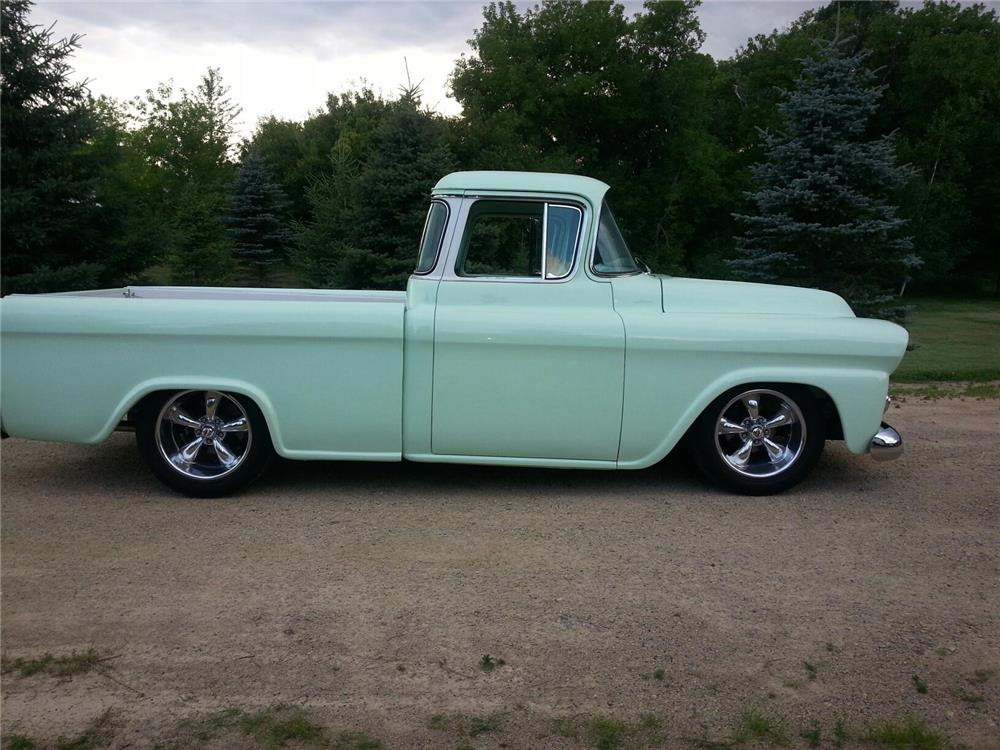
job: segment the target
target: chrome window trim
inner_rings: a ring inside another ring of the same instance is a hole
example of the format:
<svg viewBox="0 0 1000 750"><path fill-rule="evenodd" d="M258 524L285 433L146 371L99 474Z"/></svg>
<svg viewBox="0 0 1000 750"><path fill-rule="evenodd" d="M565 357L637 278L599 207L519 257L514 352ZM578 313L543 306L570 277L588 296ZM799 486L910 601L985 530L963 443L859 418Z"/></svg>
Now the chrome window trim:
<svg viewBox="0 0 1000 750"><path fill-rule="evenodd" d="M451 220L451 207L447 201L436 196L431 199L428 209L427 217L418 248L418 265L420 260L419 251L423 249L424 239L425 238L430 217L430 208L436 203L444 206L446 210L445 222L436 248L433 261L428 269L424 271L414 269L412 275L420 277L425 277L433 273L441 258L441 252L449 227Z"/></svg>
<svg viewBox="0 0 1000 750"><path fill-rule="evenodd" d="M576 277L580 267L584 265L581 261L581 257L586 251L581 245L584 229L588 220L589 207L582 201L571 198L534 197L493 195L466 195L463 207L458 216L462 231L452 238L452 247L441 281L450 281L503 283L550 284L567 283ZM569 270L564 276L551 278L519 276L464 276L457 273L463 243L468 224L468 217L472 207L478 202L487 200L502 202L526 202L543 204L543 264L545 259L545 242L547 230L547 206L552 205L574 209L579 212L580 218L574 243L573 261Z"/></svg>

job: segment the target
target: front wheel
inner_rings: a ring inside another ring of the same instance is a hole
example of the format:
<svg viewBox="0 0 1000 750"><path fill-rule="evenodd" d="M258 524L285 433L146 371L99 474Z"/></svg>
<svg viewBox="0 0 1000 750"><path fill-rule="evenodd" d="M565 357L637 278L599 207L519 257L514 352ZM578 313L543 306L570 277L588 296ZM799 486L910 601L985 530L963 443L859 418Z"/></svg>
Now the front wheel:
<svg viewBox="0 0 1000 750"><path fill-rule="evenodd" d="M746 495L768 495L786 490L802 480L818 461L825 442L825 420L814 396L805 387L790 385L739 386L718 397L702 414L693 426L689 442L696 463L708 478L728 490Z"/></svg>
<svg viewBox="0 0 1000 750"><path fill-rule="evenodd" d="M211 390L189 390L178 392L156 394L146 399L139 409L136 422L137 443L141 454L155 476L172 489L193 497L217 497L235 492L250 483L262 473L273 456L273 450L265 420L257 405L243 395Z"/></svg>

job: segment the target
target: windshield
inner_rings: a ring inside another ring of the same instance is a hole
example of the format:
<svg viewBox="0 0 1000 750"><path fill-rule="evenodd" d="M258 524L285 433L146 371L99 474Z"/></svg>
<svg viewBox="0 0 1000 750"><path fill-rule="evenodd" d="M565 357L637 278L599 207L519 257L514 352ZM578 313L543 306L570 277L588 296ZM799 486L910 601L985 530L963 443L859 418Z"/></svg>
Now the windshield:
<svg viewBox="0 0 1000 750"><path fill-rule="evenodd" d="M641 270L631 254L627 245L623 238L608 204L604 202L601 210L594 257L593 270L600 274L634 274Z"/></svg>

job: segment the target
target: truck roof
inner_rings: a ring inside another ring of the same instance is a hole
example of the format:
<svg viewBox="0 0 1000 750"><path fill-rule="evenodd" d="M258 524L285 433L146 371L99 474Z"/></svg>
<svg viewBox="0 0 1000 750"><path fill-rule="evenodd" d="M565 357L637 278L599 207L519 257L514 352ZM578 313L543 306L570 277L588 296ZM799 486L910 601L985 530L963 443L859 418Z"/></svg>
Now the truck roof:
<svg viewBox="0 0 1000 750"><path fill-rule="evenodd" d="M595 207L599 207L609 187L606 183L584 176L557 173L506 171L465 171L448 174L440 180L433 189L433 194L451 194L481 191L498 191L516 193L564 193L584 198Z"/></svg>

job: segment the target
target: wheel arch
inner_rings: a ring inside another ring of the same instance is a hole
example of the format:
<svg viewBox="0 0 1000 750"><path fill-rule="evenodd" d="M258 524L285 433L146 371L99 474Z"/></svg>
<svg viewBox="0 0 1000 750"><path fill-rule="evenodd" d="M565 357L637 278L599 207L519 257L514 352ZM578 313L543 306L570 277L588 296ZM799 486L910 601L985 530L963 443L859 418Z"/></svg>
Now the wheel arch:
<svg viewBox="0 0 1000 750"><path fill-rule="evenodd" d="M264 418L275 451L281 454L283 450L278 419L272 403L263 390L246 381L226 378L188 376L186 377L166 377L147 380L135 386L122 398L107 424L102 429L92 442L100 442L104 440L148 399L162 393L171 393L188 390L216 390L238 394L251 400L260 410Z"/></svg>

